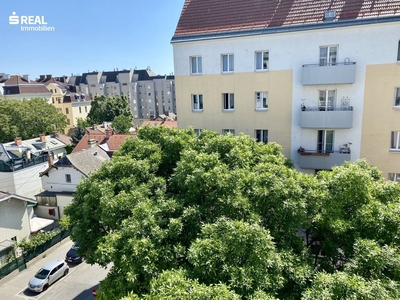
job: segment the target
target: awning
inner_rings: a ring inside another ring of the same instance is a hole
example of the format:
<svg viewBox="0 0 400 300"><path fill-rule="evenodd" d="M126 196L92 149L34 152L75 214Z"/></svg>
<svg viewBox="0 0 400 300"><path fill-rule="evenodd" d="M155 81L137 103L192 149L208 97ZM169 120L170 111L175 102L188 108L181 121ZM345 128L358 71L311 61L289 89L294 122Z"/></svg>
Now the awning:
<svg viewBox="0 0 400 300"><path fill-rule="evenodd" d="M30 220L31 233L36 232L45 227L54 223L54 220L42 218L36 217L32 218Z"/></svg>

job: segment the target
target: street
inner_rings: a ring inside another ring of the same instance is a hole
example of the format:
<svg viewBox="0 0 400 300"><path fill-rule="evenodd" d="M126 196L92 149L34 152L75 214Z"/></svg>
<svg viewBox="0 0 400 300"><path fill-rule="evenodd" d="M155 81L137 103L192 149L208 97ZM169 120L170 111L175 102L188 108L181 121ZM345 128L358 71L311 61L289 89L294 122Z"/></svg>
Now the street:
<svg viewBox="0 0 400 300"><path fill-rule="evenodd" d="M64 259L67 252L74 243L68 238L60 244L55 246L45 254L41 254L39 258L26 269L18 273L16 276L0 280L0 300L34 300L38 299L43 300L92 300L96 299L92 295L92 290L97 288L101 280L104 279L109 270L102 268L97 265L92 266L85 263L74 265L70 265L70 270L68 275L60 279L52 285L45 291L41 293L36 293L29 291L27 286L29 281L40 268L47 263L57 258Z"/></svg>

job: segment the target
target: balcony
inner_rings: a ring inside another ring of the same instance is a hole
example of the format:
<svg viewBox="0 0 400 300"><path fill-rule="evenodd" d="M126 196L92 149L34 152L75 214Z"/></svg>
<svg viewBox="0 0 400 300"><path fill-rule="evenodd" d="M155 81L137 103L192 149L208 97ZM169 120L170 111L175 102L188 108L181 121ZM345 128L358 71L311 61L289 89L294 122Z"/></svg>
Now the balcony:
<svg viewBox="0 0 400 300"><path fill-rule="evenodd" d="M302 85L313 85L336 84L351 84L355 83L356 71L356 63L354 62L347 61L343 63L339 63L332 65L321 66L318 64L308 64L302 66L302 74L301 81Z"/></svg>
<svg viewBox="0 0 400 300"><path fill-rule="evenodd" d="M316 108L303 108L301 112L300 123L301 128L324 129L349 129L353 127L353 107L341 108L328 107L328 108Z"/></svg>
<svg viewBox="0 0 400 300"><path fill-rule="evenodd" d="M346 161L350 161L351 157L350 150L349 148L343 149L343 147L340 151L328 152L321 152L314 150L305 150L302 148L299 149L300 158L299 162L300 164L300 168L309 169L327 170L331 170L332 167L342 165Z"/></svg>

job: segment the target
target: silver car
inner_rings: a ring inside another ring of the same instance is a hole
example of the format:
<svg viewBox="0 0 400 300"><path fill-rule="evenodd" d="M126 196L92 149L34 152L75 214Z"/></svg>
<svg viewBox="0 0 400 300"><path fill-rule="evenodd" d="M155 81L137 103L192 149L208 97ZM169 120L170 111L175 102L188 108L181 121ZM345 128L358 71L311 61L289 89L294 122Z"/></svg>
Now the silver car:
<svg viewBox="0 0 400 300"><path fill-rule="evenodd" d="M29 282L28 286L29 290L36 292L41 292L45 290L52 284L56 281L63 276L67 275L69 271L69 266L64 260L60 259L56 259L43 266Z"/></svg>

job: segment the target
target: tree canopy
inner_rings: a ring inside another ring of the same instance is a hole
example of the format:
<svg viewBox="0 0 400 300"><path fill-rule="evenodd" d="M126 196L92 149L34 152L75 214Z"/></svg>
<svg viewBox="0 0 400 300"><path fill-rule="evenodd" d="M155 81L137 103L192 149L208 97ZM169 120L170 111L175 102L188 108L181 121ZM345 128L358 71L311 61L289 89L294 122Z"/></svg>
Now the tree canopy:
<svg viewBox="0 0 400 300"><path fill-rule="evenodd" d="M117 134L128 134L130 129L134 126L133 119L132 121L132 116L122 115L118 115L120 116L117 116L113 119L112 126Z"/></svg>
<svg viewBox="0 0 400 300"><path fill-rule="evenodd" d="M67 120L66 116L58 112L55 107L44 99L39 98L35 98L30 100L0 100L0 142L3 143L13 141L15 137L20 137L23 139L29 139L37 137L41 134L49 134L56 131L63 132L67 125Z"/></svg>
<svg viewBox="0 0 400 300"><path fill-rule="evenodd" d="M321 172L315 176L295 171L292 162L284 157L280 146L274 143L262 144L247 136L220 135L210 131L203 131L199 137L190 129L170 129L159 126L144 126L138 132L137 137L128 139L110 161L78 185L72 204L65 210L73 226L72 239L81 242L80 251L91 264L112 265L107 277L101 283L98 292L98 299L216 299L398 299L400 295L400 252L399 248L400 226L400 185L382 179L379 171L362 160Z"/></svg>
<svg viewBox="0 0 400 300"><path fill-rule="evenodd" d="M120 95L108 96L100 95L102 96L95 96L91 103L91 108L88 114L87 119L90 124L100 124L105 121L108 122L112 122L116 116L124 116L132 118L132 114L130 110L128 98L124 95Z"/></svg>

